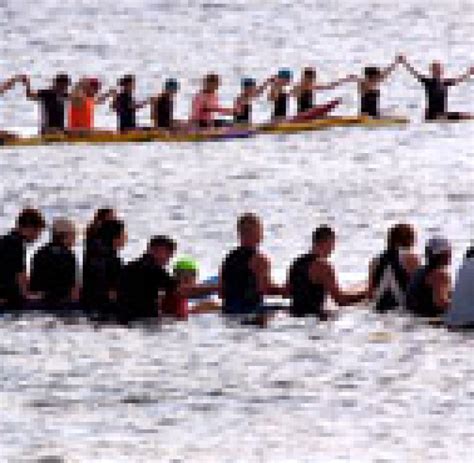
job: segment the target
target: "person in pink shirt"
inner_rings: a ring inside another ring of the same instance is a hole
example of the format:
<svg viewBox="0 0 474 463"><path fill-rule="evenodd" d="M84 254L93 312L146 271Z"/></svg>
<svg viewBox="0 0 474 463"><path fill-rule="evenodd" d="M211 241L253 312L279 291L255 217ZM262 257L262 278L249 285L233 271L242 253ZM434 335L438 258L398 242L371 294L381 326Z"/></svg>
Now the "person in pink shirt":
<svg viewBox="0 0 474 463"><path fill-rule="evenodd" d="M204 128L220 127L226 123L221 120L215 120L215 114L233 116L234 110L227 108L220 107L218 96L218 91L220 84L220 79L218 75L212 73L204 76L202 89L193 97L191 121L193 125Z"/></svg>

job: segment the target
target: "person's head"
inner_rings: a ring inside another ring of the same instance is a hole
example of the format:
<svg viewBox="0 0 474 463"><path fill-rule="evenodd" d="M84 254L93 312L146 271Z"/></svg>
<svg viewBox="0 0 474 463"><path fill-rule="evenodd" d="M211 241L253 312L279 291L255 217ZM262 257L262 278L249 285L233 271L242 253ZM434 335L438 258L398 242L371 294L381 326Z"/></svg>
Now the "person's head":
<svg viewBox="0 0 474 463"><path fill-rule="evenodd" d="M129 93L133 92L135 88L135 76L131 74L127 74L120 78L118 83L122 90L123 91Z"/></svg>
<svg viewBox="0 0 474 463"><path fill-rule="evenodd" d="M59 73L54 77L53 82L53 88L57 91L62 93L67 91L71 83L71 81L69 75L64 73Z"/></svg>
<svg viewBox="0 0 474 463"><path fill-rule="evenodd" d="M381 74L380 70L378 67L374 66L368 66L364 68L364 77L368 80L377 80L380 78Z"/></svg>
<svg viewBox="0 0 474 463"><path fill-rule="evenodd" d="M402 249L409 249L413 247L415 243L416 239L416 235L414 229L410 224L401 223L393 226L388 230L387 241L387 248L395 250Z"/></svg>
<svg viewBox="0 0 474 463"><path fill-rule="evenodd" d="M261 219L257 215L253 213L245 213L238 218L237 225L237 230L240 242L242 246L254 248L258 247L261 242L263 238L263 227Z"/></svg>
<svg viewBox="0 0 474 463"><path fill-rule="evenodd" d="M213 93L218 90L218 89L220 85L220 79L218 75L214 73L210 73L205 76L203 82L203 89L205 93Z"/></svg>
<svg viewBox="0 0 474 463"><path fill-rule="evenodd" d="M147 252L150 256L151 255L156 264L160 266L167 266L174 254L177 246L175 241L171 238L167 236L163 235L158 235L151 238L148 245Z"/></svg>
<svg viewBox="0 0 474 463"><path fill-rule="evenodd" d="M44 229L46 224L44 218L42 214L39 210L32 208L24 208L20 213L17 218L16 223L16 229L19 234L29 243L33 242L37 240Z"/></svg>
<svg viewBox="0 0 474 463"><path fill-rule="evenodd" d="M248 95L253 95L255 92L257 87L256 80L253 78L249 77L245 77L241 79L241 89L243 94Z"/></svg>
<svg viewBox="0 0 474 463"><path fill-rule="evenodd" d="M433 61L430 65L430 70L432 77L436 78L440 78L443 76L444 70L442 63L438 61Z"/></svg>
<svg viewBox="0 0 474 463"><path fill-rule="evenodd" d="M197 262L193 259L188 257L184 257L177 260L174 266L173 272L175 277L179 282L180 284L189 285L195 285L198 278L199 268Z"/></svg>
<svg viewBox="0 0 474 463"><path fill-rule="evenodd" d="M287 85L291 82L292 78L292 71L287 68L283 68L278 71L277 75L278 81L281 85Z"/></svg>
<svg viewBox="0 0 474 463"><path fill-rule="evenodd" d="M94 77L90 78L87 78L86 82L87 82L86 90L86 94L91 97L97 95L100 90L102 85L99 79Z"/></svg>
<svg viewBox="0 0 474 463"><path fill-rule="evenodd" d="M452 252L450 243L445 237L436 236L429 239L426 244L425 251L426 260L429 267L434 268L444 267L450 265Z"/></svg>
<svg viewBox="0 0 474 463"><path fill-rule="evenodd" d="M76 230L75 226L73 222L67 219L63 218L59 218L54 220L51 229L51 241L55 244L64 246L70 248L74 246L76 239Z"/></svg>
<svg viewBox="0 0 474 463"><path fill-rule="evenodd" d="M310 67L307 67L303 69L302 76L302 81L306 83L313 83L316 79L316 71L314 68Z"/></svg>
<svg viewBox="0 0 474 463"><path fill-rule="evenodd" d="M104 221L103 221L97 230L97 239L104 245L108 247L117 251L123 248L126 242L127 238L124 222L122 220L114 219L109 219Z"/></svg>
<svg viewBox="0 0 474 463"><path fill-rule="evenodd" d="M163 86L164 93L165 92L171 94L175 94L178 92L179 88L179 82L174 78L168 78L165 82Z"/></svg>
<svg viewBox="0 0 474 463"><path fill-rule="evenodd" d="M105 208L99 208L95 213L92 222L92 224L97 225L99 225L106 220L116 219L116 212L113 208L107 207L103 207Z"/></svg>
<svg viewBox="0 0 474 463"><path fill-rule="evenodd" d="M335 242L336 236L334 230L330 226L326 225L321 225L313 231L312 238L312 244L313 252L317 253L321 257L329 257L334 250L335 246Z"/></svg>

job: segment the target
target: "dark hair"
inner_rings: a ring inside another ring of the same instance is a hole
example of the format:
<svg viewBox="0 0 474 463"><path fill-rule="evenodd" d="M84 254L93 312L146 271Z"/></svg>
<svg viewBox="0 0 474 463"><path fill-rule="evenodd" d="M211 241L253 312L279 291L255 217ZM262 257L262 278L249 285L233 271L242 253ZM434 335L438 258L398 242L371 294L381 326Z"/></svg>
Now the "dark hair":
<svg viewBox="0 0 474 463"><path fill-rule="evenodd" d="M177 246L175 240L174 241L171 237L164 235L155 235L150 239L149 244L149 248L151 248L164 247L173 252L174 252Z"/></svg>
<svg viewBox="0 0 474 463"><path fill-rule="evenodd" d="M69 75L64 73L58 73L54 78L54 83L55 85L59 84L70 85L71 81Z"/></svg>
<svg viewBox="0 0 474 463"><path fill-rule="evenodd" d="M120 86L125 86L130 84L134 82L135 80L135 76L131 74L126 74L120 78L118 83L119 83Z"/></svg>
<svg viewBox="0 0 474 463"><path fill-rule="evenodd" d="M395 225L389 229L387 237L387 246L389 249L408 248L414 245L415 239L415 233L413 228L410 224L401 223Z"/></svg>
<svg viewBox="0 0 474 463"><path fill-rule="evenodd" d="M95 238L98 230L101 226L103 222L107 220L112 220L107 217L115 216L115 210L109 207L103 207L105 208L100 208L96 211L92 220L87 227L86 232L86 240L90 240Z"/></svg>
<svg viewBox="0 0 474 463"><path fill-rule="evenodd" d="M428 251L426 253L426 257L427 265L430 269L434 269L438 268L443 267L449 264L451 255L450 251L443 252L438 254L433 254Z"/></svg>
<svg viewBox="0 0 474 463"><path fill-rule="evenodd" d="M330 226L326 225L321 225L323 226L320 226L314 230L312 236L312 240L313 244L318 244L322 242L324 242L335 237L335 233L334 231Z"/></svg>
<svg viewBox="0 0 474 463"><path fill-rule="evenodd" d="M123 220L113 219L109 219L102 222L102 223L97 230L96 237L100 242L106 246L112 246L114 240L118 238L124 233L125 227Z"/></svg>
<svg viewBox="0 0 474 463"><path fill-rule="evenodd" d="M260 224L260 218L254 213L243 213L239 218L237 222L237 230L240 232L247 227L255 225Z"/></svg>
<svg viewBox="0 0 474 463"><path fill-rule="evenodd" d="M364 74L366 78L375 78L380 76L380 70L378 67L374 66L368 66L364 68Z"/></svg>
<svg viewBox="0 0 474 463"><path fill-rule="evenodd" d="M316 74L316 72L314 68L310 67L305 67L303 71L303 76L306 78L314 78Z"/></svg>
<svg viewBox="0 0 474 463"><path fill-rule="evenodd" d="M40 230L44 229L46 224L44 218L42 214L39 210L32 208L24 208L20 213L17 218L16 222L18 227L25 228L32 228Z"/></svg>

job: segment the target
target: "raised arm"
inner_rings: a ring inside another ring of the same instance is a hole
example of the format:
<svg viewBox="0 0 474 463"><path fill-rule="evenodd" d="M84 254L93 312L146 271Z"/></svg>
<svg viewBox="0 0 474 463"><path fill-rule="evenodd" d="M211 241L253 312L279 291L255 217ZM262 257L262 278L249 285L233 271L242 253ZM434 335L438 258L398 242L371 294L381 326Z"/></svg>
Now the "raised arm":
<svg viewBox="0 0 474 463"><path fill-rule="evenodd" d="M330 90L335 88L343 84L350 82L359 82L359 77L353 74L350 74L340 79L336 80L335 81L323 84L315 84L312 88L315 90Z"/></svg>
<svg viewBox="0 0 474 463"><path fill-rule="evenodd" d="M112 98L117 94L117 90L114 88L110 88L108 91L96 96L95 100L96 104L101 104L105 103L108 99Z"/></svg>
<svg viewBox="0 0 474 463"><path fill-rule="evenodd" d="M23 76L19 75L16 75L0 84L0 95L4 93L14 87L16 83L22 82Z"/></svg>
<svg viewBox="0 0 474 463"><path fill-rule="evenodd" d="M29 99L36 100L40 97L37 91L33 91L31 87L31 82L28 76L24 75L26 76L22 76L22 80L21 80L24 85L26 92L26 97Z"/></svg>
<svg viewBox="0 0 474 463"><path fill-rule="evenodd" d="M402 63L402 58L401 56L397 56L393 62L388 66L382 69L380 75L380 79L384 80L394 71L398 64Z"/></svg>
<svg viewBox="0 0 474 463"><path fill-rule="evenodd" d="M424 79L426 77L420 73L409 63L404 55L401 55L397 58L399 58L399 62L404 65L404 66L407 70L415 79L420 80Z"/></svg>
<svg viewBox="0 0 474 463"><path fill-rule="evenodd" d="M452 79L447 79L450 80L455 85L466 81L470 79L474 74L474 66L469 67L466 72L457 77Z"/></svg>

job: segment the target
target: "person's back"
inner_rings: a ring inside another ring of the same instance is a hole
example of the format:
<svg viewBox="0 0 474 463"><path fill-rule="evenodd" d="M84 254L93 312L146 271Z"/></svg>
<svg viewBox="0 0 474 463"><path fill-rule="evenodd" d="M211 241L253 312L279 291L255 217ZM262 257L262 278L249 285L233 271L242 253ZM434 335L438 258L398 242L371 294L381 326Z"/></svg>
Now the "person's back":
<svg viewBox="0 0 474 463"><path fill-rule="evenodd" d="M229 253L224 260L221 273L223 305L225 313L237 313L255 310L263 301L262 294L258 292L257 278L254 271L251 268L251 263L257 253L255 248L240 246Z"/></svg>
<svg viewBox="0 0 474 463"><path fill-rule="evenodd" d="M76 258L73 252L65 246L58 243L50 242L39 249L33 259L31 268L30 285L30 290L33 292L42 293L42 301L54 304L71 301L72 292L76 286L77 270L77 263Z"/></svg>
<svg viewBox="0 0 474 463"><path fill-rule="evenodd" d="M322 285L311 281L310 276L310 269L316 258L313 253L307 253L297 258L290 267L288 279L290 296L291 300L290 313L293 317L317 316L321 318L325 318L324 305L326 297L326 293Z"/></svg>
<svg viewBox="0 0 474 463"><path fill-rule="evenodd" d="M69 129L74 130L93 130L95 103L94 97L84 95L85 96L73 98L69 107L68 122Z"/></svg>

